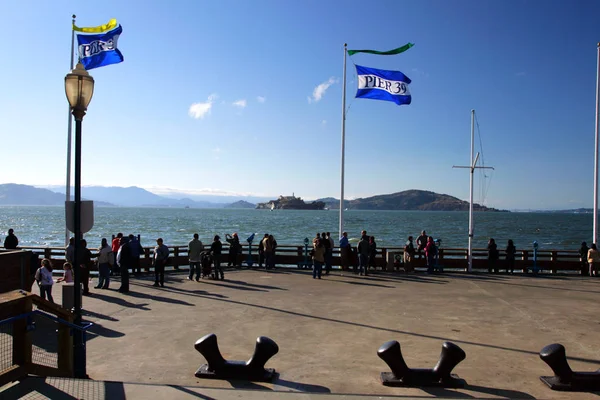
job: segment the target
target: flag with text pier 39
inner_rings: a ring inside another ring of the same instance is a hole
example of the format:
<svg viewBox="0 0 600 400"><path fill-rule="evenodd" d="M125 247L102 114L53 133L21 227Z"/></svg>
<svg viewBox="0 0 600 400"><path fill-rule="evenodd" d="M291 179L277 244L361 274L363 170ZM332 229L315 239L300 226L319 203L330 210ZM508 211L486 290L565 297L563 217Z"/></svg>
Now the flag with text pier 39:
<svg viewBox="0 0 600 400"><path fill-rule="evenodd" d="M391 71L365 67L356 65L358 81L358 86L356 98L367 98L394 102L399 105L406 104L411 104L411 95L408 86L412 81L400 71Z"/></svg>
<svg viewBox="0 0 600 400"><path fill-rule="evenodd" d="M88 70L113 64L119 63L123 61L123 56L117 46L119 37L122 32L122 28L119 24L115 29L104 33L96 34L77 34L79 59L87 71Z"/></svg>

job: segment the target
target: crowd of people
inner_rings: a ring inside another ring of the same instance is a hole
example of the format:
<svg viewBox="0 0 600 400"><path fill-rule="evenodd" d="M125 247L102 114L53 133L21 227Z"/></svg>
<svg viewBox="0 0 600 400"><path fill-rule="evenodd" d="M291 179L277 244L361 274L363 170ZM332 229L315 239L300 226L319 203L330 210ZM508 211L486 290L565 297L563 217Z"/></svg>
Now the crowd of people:
<svg viewBox="0 0 600 400"><path fill-rule="evenodd" d="M135 235L118 233L110 244L106 238L101 239L100 248L90 250L85 239L79 241L77 251L75 238L71 238L65 250L65 261L63 265L63 276L55 282L72 283L76 274L80 274L80 280L83 286L82 295L90 295L89 285L91 268L98 267L98 282L94 289L108 289L113 276L120 276L119 292L125 293L129 291L129 271L136 275L141 273L140 256L144 254L144 249ZM196 232L188 244L189 270L188 279L198 281L202 278L224 279L224 273L221 264L223 248L219 235L215 235L210 246L206 250L198 235ZM363 230L357 244L353 247L348 238L348 233L344 231L338 242L341 262L341 270L348 271L352 266L353 272L361 276L368 276L370 267L375 267L375 260L378 253L375 237L367 235L367 231ZM414 261L424 256L428 273L435 273L438 262L438 243L423 230L414 242L413 236L409 236L403 248L402 265L406 273L414 272ZM321 279L323 274L328 275L332 269L333 251L336 243L329 232L317 232L312 242L311 256L313 269L313 279ZM505 263L500 263L500 252L494 238L490 238L487 245L487 260L488 272L499 273L501 264L508 274L514 273L516 247L512 239L508 240L504 251ZM154 287L164 287L164 278L165 268L170 256L170 250L164 243L162 238L158 238L152 254L152 265L154 269ZM594 242L588 249L587 242L582 242L579 251L582 275L597 276L600 263L600 252ZM258 268L274 269L277 242L272 234L265 233L258 245ZM52 301L52 261L44 257L35 269L35 278L40 290L40 296ZM242 247L237 233L224 235L228 246L228 267L241 267ZM13 229L9 229L3 243L5 249L18 249L19 241ZM252 242L254 234L247 241Z"/></svg>

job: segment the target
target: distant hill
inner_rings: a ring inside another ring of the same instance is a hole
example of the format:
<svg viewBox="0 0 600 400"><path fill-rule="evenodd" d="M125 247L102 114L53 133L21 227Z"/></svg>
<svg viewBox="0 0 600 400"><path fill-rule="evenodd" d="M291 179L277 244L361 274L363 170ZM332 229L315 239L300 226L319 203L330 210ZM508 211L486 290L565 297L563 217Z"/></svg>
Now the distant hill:
<svg viewBox="0 0 600 400"><path fill-rule="evenodd" d="M361 198L353 200L345 201L346 208L360 210L409 210L432 211L469 211L469 203L452 196L437 193L429 191L417 190L408 190L406 191L383 195L378 195L366 198ZM334 199L325 203L329 209L339 209L339 200ZM503 211L475 204L473 208L476 211Z"/></svg>
<svg viewBox="0 0 600 400"><path fill-rule="evenodd" d="M224 208L246 209L253 209L255 208L255 204L245 201L241 200L224 206L226 207Z"/></svg>
<svg viewBox="0 0 600 400"><path fill-rule="evenodd" d="M0 184L0 205L39 205L64 206L65 202L65 194L58 193L45 189L38 188L27 185L14 184ZM110 202L97 201L94 205L107 206L112 206ZM82 199L90 199L85 197L82 192Z"/></svg>

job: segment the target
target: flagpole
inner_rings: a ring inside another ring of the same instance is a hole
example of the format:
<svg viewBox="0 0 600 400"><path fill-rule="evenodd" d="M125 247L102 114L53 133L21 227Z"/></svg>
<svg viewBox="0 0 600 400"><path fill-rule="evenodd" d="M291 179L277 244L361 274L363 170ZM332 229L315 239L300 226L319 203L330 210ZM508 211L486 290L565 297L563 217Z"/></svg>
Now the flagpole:
<svg viewBox="0 0 600 400"><path fill-rule="evenodd" d="M472 272L472 242L474 234L473 229L473 188L474 170L477 160L473 161L474 159L474 125L475 111L473 108L471 111L471 133L470 156L470 162L471 166L470 175L470 193L469 216L468 246L468 273Z"/></svg>
<svg viewBox="0 0 600 400"><path fill-rule="evenodd" d="M600 42L597 45L597 81L596 104L595 131L594 176L594 187L593 232L593 243L597 243L598 223L598 163L599 141L599 124L600 102Z"/></svg>
<svg viewBox="0 0 600 400"><path fill-rule="evenodd" d="M67 151L67 158L66 181L66 202L70 201L70 188L71 166L71 154L72 132L72 115L70 105L68 107L68 128ZM71 48L70 55L70 67L69 71L73 70L74 66L74 46L75 32L72 28ZM65 232L65 245L68 245L69 241L69 231L66 227ZM76 15L72 14L72 27L75 23Z"/></svg>
<svg viewBox="0 0 600 400"><path fill-rule="evenodd" d="M339 218L339 238L341 238L344 231L344 184L345 174L344 176L345 168L345 126L346 92L346 64L347 44L344 44L343 76L342 97L342 112L341 147L341 184L340 195Z"/></svg>

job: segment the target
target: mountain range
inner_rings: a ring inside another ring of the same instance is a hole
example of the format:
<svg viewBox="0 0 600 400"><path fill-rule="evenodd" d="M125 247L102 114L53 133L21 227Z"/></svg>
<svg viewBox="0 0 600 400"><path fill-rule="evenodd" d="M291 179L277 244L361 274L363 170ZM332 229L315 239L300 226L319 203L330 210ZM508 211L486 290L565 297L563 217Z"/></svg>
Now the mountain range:
<svg viewBox="0 0 600 400"><path fill-rule="evenodd" d="M115 187L87 186L81 188L82 198L94 201L97 206L150 207L203 208L255 208L258 197L230 197L222 196L214 201L196 200L189 197L177 198L158 195L138 187ZM408 190L395 193L344 201L344 208L360 210L412 210L435 211L464 211L469 209L469 203L452 196L421 190ZM0 205L50 205L63 206L65 199L64 188L62 193L58 193L49 189L17 184L0 184ZM315 200L325 203L325 207L329 209L339 209L339 200L331 197ZM502 211L496 209L474 204L474 211ZM225 198L229 202L222 202Z"/></svg>

